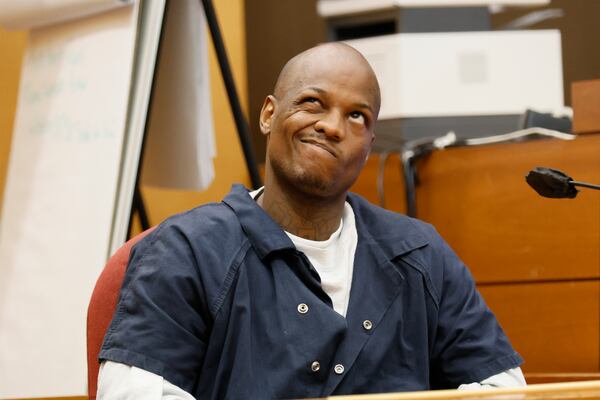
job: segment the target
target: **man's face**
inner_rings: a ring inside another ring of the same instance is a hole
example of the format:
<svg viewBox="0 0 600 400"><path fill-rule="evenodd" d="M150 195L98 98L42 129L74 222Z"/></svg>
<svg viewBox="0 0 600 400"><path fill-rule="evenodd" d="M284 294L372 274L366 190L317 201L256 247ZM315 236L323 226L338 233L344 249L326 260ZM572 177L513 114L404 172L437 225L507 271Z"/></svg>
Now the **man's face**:
<svg viewBox="0 0 600 400"><path fill-rule="evenodd" d="M267 162L277 179L284 185L291 185L296 190L318 196L336 196L346 192L358 176L368 156L374 136L374 126L378 111L379 103L375 80L370 70L350 57L334 59L314 57L293 69L282 93L276 93L277 98L271 96L266 100L261 113L261 128L268 138L267 149Z"/></svg>

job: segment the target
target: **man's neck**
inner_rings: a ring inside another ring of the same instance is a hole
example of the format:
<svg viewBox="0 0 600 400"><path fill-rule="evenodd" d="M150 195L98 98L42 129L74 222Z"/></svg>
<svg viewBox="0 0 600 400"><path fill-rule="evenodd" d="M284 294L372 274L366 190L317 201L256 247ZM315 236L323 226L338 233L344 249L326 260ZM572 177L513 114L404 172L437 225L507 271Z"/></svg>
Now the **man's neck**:
<svg viewBox="0 0 600 400"><path fill-rule="evenodd" d="M339 227L344 211L345 196L341 196L337 199L321 199L307 196L291 191L285 191L277 185L270 185L266 181L264 191L257 201L260 206L286 231L294 235L310 240L324 241L328 239Z"/></svg>

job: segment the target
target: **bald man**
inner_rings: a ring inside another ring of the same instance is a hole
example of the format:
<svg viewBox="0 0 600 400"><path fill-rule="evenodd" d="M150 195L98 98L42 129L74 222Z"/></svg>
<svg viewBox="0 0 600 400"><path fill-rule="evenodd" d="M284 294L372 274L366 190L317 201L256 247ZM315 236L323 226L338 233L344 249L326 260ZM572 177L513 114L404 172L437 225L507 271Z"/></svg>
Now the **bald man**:
<svg viewBox="0 0 600 400"><path fill-rule="evenodd" d="M101 351L100 398L264 399L321 397L339 394L410 391L441 388L524 385L519 365L521 361L475 287L468 270L429 224L381 209L348 191L363 167L370 150L380 103L379 85L365 57L347 45L336 43L311 48L290 60L280 74L273 94L264 99L259 126L267 141L264 188L251 192L238 185L219 203L208 204L166 220L133 249L118 306Z"/></svg>

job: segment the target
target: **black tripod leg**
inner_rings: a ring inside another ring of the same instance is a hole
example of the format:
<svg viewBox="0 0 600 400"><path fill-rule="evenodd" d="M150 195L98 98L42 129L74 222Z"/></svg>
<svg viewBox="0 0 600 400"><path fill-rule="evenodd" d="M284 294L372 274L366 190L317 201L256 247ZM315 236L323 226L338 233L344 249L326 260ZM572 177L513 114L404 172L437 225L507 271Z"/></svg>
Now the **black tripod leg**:
<svg viewBox="0 0 600 400"><path fill-rule="evenodd" d="M247 167L250 175L252 185L255 189L262 186L261 179L259 174L255 157L251 146L249 126L243 114L234 81L221 33L215 11L211 0L202 0L203 5L208 25L211 33L212 39L219 63L223 80L226 88L231 108L235 122L239 138L245 158Z"/></svg>
<svg viewBox="0 0 600 400"><path fill-rule="evenodd" d="M131 238L132 234L132 229L134 214L135 216L136 212L139 218L142 231L144 231L150 228L149 218L148 217L143 199L140 188L136 185L134 192L132 210L129 223L128 232L128 237Z"/></svg>

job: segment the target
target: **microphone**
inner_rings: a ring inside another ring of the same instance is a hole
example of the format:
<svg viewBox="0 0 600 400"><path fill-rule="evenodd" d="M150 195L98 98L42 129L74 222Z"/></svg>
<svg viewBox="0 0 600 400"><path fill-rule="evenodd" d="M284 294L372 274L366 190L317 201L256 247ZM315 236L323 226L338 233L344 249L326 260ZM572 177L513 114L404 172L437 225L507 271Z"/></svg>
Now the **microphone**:
<svg viewBox="0 0 600 400"><path fill-rule="evenodd" d="M600 185L596 185L584 182L576 181L562 171L550 168L540 167L536 167L528 173L525 178L528 184L539 194L544 197L551 198L575 198L579 191L574 187L577 186L600 190Z"/></svg>

